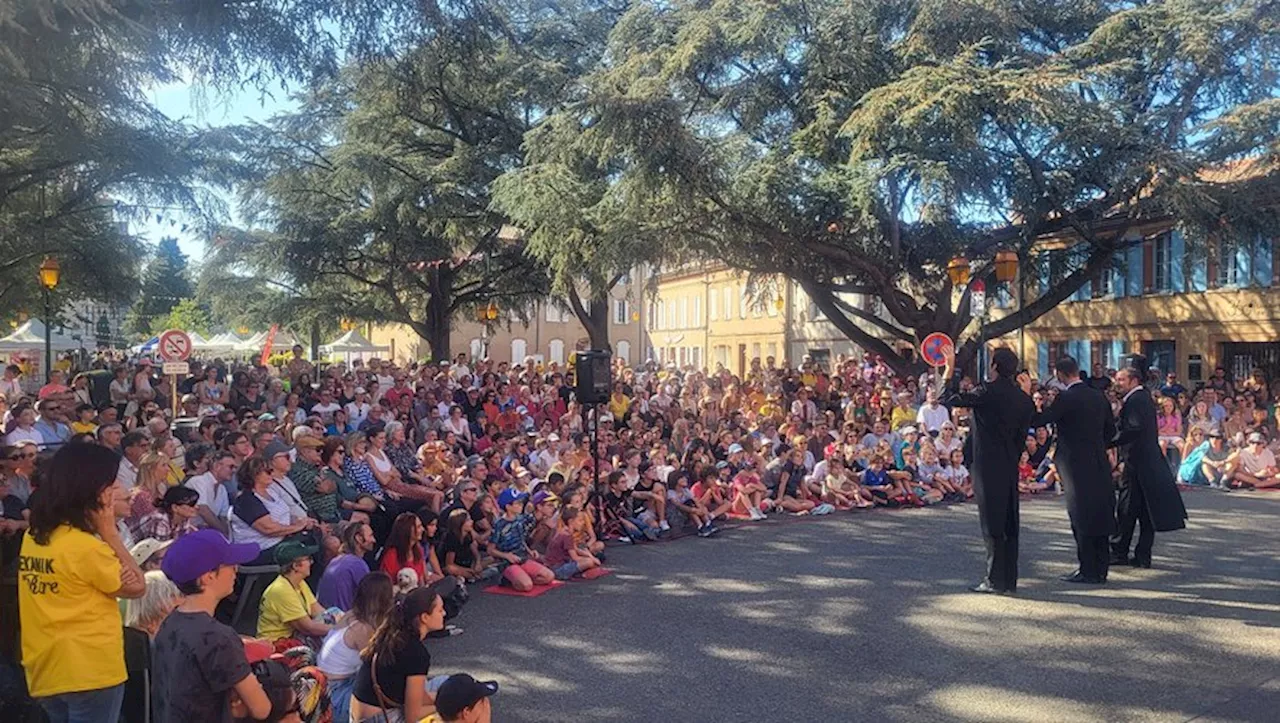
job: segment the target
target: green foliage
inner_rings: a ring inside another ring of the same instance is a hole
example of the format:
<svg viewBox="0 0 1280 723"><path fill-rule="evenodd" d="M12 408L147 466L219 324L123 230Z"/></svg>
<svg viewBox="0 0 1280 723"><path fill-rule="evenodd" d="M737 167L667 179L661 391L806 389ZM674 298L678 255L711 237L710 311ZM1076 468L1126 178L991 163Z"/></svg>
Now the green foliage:
<svg viewBox="0 0 1280 723"><path fill-rule="evenodd" d="M161 239L145 266L140 294L130 310L126 325L132 333L147 335L164 329L161 320L183 301L195 295L189 276L187 256L178 248L177 240L170 236Z"/></svg>
<svg viewBox="0 0 1280 723"><path fill-rule="evenodd" d="M189 332L196 332L206 337L210 335L212 324L208 311L196 300L192 298L185 298L178 301L165 315L154 317L151 324L151 333L156 334L168 329L179 329Z"/></svg>
<svg viewBox="0 0 1280 723"><path fill-rule="evenodd" d="M634 190L618 208L637 225L661 220L670 231L667 246L759 273L781 272L797 280L838 328L863 345L892 356L882 332L911 341L938 329L960 337L972 323L964 299L957 313L943 267L956 252L976 257L975 277L992 273L985 260L1002 244L1024 253L1045 233L1070 233L1082 243L1062 279L1020 311L990 325L993 335L1013 331L1054 307L1110 262L1128 228L1173 214L1188 226L1211 228L1230 212L1235 227L1263 228L1274 221L1274 198L1257 195L1273 188L1279 114L1275 68L1280 49L1280 16L1270 0L1174 0L1158 3L907 0L635 2L613 30L605 62L584 81L585 95L561 107L528 142L532 159L555 159L567 167L543 175L570 207L609 196L592 184L605 177L609 189ZM1211 182L1205 172L1244 158L1255 159L1251 184ZM889 318L878 320L845 301L842 290L878 296ZM551 202L524 201L523 207L550 213L547 226L576 233L582 219L555 213Z"/></svg>
<svg viewBox="0 0 1280 723"><path fill-rule="evenodd" d="M575 36L576 8L493 3L454 8L430 37L394 57L348 65L335 80L321 84L306 95L299 112L246 132L244 158L256 179L245 187L249 220L267 230L259 234L228 234L217 259L287 282L299 292L354 319L407 324L427 340L436 357L448 357L448 331L453 316L494 300L510 308L547 292L547 277L517 236L501 233L508 219L490 203L495 180L520 163L523 136L559 99L580 65L592 59Z"/></svg>

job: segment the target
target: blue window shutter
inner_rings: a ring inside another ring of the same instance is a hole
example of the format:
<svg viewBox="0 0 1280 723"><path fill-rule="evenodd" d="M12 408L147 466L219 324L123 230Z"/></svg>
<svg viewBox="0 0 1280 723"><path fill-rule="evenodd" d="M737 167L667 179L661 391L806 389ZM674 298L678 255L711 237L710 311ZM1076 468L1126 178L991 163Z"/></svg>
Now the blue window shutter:
<svg viewBox="0 0 1280 723"><path fill-rule="evenodd" d="M1049 375L1049 363L1048 342L1037 342L1037 379L1042 383L1048 379Z"/></svg>
<svg viewBox="0 0 1280 723"><path fill-rule="evenodd" d="M1127 343L1121 339L1114 339L1112 342L1112 357L1114 365L1118 368L1121 364L1121 360L1127 352L1126 349Z"/></svg>
<svg viewBox="0 0 1280 723"><path fill-rule="evenodd" d="M1127 296L1141 296L1143 292L1143 248L1142 241L1138 240L1127 249L1126 257L1127 269Z"/></svg>
<svg viewBox="0 0 1280 723"><path fill-rule="evenodd" d="M1091 343L1087 340L1079 340L1075 342L1077 350L1075 356L1082 370L1090 370L1092 365L1091 354Z"/></svg>
<svg viewBox="0 0 1280 723"><path fill-rule="evenodd" d="M1185 241L1181 230L1174 229L1170 237L1170 245L1169 272L1171 280L1172 291L1176 293L1182 293L1186 291L1186 280L1184 259L1185 255Z"/></svg>
<svg viewBox="0 0 1280 723"><path fill-rule="evenodd" d="M1251 282L1251 259L1253 252L1250 244L1245 239L1241 239L1236 247L1236 258L1237 286L1248 286Z"/></svg>
<svg viewBox="0 0 1280 723"><path fill-rule="evenodd" d="M1208 287L1207 270L1207 251L1198 251L1192 255L1190 260L1189 289L1191 291L1199 292L1206 291Z"/></svg>
<svg viewBox="0 0 1280 723"><path fill-rule="evenodd" d="M1115 253L1110 268L1105 272L1111 274L1111 282L1112 294L1118 298L1126 297L1126 268L1127 268L1125 251L1122 250Z"/></svg>
<svg viewBox="0 0 1280 723"><path fill-rule="evenodd" d="M1272 278L1272 239L1264 237L1259 237L1254 248L1253 266L1254 282L1257 286L1267 287L1271 286Z"/></svg>

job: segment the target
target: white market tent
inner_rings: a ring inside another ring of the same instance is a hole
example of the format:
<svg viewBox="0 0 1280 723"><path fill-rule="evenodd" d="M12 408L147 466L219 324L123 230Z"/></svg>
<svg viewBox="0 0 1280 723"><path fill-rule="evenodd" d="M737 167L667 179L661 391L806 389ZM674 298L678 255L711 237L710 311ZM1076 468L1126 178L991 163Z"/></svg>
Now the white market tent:
<svg viewBox="0 0 1280 723"><path fill-rule="evenodd" d="M321 352L330 355L343 355L347 364L351 363L353 355L362 360L366 360L370 356L389 351L390 347L383 345L375 345L365 338L358 330L352 329L328 344L321 346Z"/></svg>
<svg viewBox="0 0 1280 723"><path fill-rule="evenodd" d="M236 345L236 352L261 353L269 335L269 331L261 331ZM278 329L272 343L272 349L273 353L289 350L294 345L299 343L296 337L289 331L285 329Z"/></svg>
<svg viewBox="0 0 1280 723"><path fill-rule="evenodd" d="M203 341L203 343L197 343L193 338L193 346L195 350L205 352L226 352L233 351L242 341L240 338L229 332L223 332Z"/></svg>
<svg viewBox="0 0 1280 723"><path fill-rule="evenodd" d="M45 325L37 319L30 319L19 327L11 334L0 339L0 352L29 351L43 351L45 343ZM82 343L55 332L51 336L51 347L53 351L64 351L81 348Z"/></svg>

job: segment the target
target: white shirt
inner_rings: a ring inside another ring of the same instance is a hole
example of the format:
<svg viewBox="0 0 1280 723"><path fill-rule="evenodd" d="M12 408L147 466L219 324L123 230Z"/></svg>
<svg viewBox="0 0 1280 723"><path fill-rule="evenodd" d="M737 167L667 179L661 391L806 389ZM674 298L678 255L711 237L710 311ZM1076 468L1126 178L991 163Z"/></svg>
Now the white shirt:
<svg viewBox="0 0 1280 723"><path fill-rule="evenodd" d="M18 378L12 379L0 379L0 393L4 394L10 405L14 405L22 395L22 390Z"/></svg>
<svg viewBox="0 0 1280 723"><path fill-rule="evenodd" d="M311 412L319 416L327 424L333 421L333 414L341 408L339 404L331 401L329 404L318 403L312 407Z"/></svg>
<svg viewBox="0 0 1280 723"><path fill-rule="evenodd" d="M301 500L301 495L292 481L286 476L273 481L271 489L273 495L284 500L293 516L297 518L304 518L309 516L309 512ZM283 488L283 493L276 494L276 488Z"/></svg>
<svg viewBox="0 0 1280 723"><path fill-rule="evenodd" d="M127 457L122 457L117 472L117 479L120 480L127 490L133 489L136 484L138 469Z"/></svg>
<svg viewBox="0 0 1280 723"><path fill-rule="evenodd" d="M20 443L30 442L38 447L44 446L44 439L40 432L33 427L29 428L15 427L5 438L5 444L12 446L16 446Z"/></svg>
<svg viewBox="0 0 1280 723"><path fill-rule="evenodd" d="M950 421L950 410L944 406L935 403L932 407L927 404L921 406L917 414L917 424L923 426L925 431L929 432L940 430L942 426L945 422Z"/></svg>
<svg viewBox="0 0 1280 723"><path fill-rule="evenodd" d="M206 473L192 477L185 482L185 486L198 492L198 504L207 506L219 519L226 519L229 513L230 505L226 489L222 484L217 481L212 472ZM203 519L198 517L194 520L199 527L204 525Z"/></svg>
<svg viewBox="0 0 1280 723"><path fill-rule="evenodd" d="M1132 396L1137 390L1142 388L1142 386L1138 385L1125 394L1122 400L1122 404L1127 402L1130 396Z"/></svg>
<svg viewBox="0 0 1280 723"><path fill-rule="evenodd" d="M369 403L360 403L353 401L347 404L345 408L348 418L348 423L354 427L358 428L360 424L364 422L370 412L371 406Z"/></svg>

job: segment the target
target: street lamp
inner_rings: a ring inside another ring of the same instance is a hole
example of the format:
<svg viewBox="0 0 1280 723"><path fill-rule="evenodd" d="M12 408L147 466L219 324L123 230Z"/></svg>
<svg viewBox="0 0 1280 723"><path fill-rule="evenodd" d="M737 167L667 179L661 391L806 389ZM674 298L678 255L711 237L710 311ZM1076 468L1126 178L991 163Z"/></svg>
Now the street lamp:
<svg viewBox="0 0 1280 723"><path fill-rule="evenodd" d="M488 305L477 309L477 318L482 326L482 348L481 359L487 359L489 355L489 333L490 325L498 319L499 314L499 310L495 302L490 301Z"/></svg>
<svg viewBox="0 0 1280 723"><path fill-rule="evenodd" d="M1008 283L1013 281L1017 274L1019 260L1016 252L1006 249L998 252L995 257L995 273L997 281L1001 283Z"/></svg>
<svg viewBox="0 0 1280 723"><path fill-rule="evenodd" d="M962 288L968 284L970 276L970 262L962 255L957 255L950 260L946 268L946 271L953 287Z"/></svg>
<svg viewBox="0 0 1280 723"><path fill-rule="evenodd" d="M44 315L45 331L45 383L49 381L52 369L51 346L51 305L50 292L58 285L60 278L60 266L57 260L48 255L39 267L39 279L43 289L45 311Z"/></svg>

